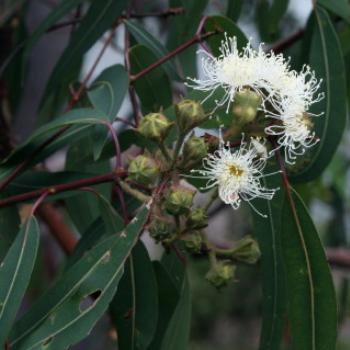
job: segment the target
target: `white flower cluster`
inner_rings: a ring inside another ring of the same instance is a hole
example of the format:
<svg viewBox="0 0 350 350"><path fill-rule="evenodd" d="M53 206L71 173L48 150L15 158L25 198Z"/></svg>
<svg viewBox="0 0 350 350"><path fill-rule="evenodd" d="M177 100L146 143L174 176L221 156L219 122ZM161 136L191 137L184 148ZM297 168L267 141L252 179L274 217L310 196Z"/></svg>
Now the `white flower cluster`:
<svg viewBox="0 0 350 350"><path fill-rule="evenodd" d="M304 66L301 72L292 71L288 62L281 54L276 55L272 52L266 53L260 44L258 50L254 50L249 43L241 52L238 50L236 38L227 38L225 34L225 39L222 43L220 57L214 57L203 50L202 64L204 73L204 79L190 79L189 87L209 93L203 102L214 94L219 88L224 90L224 95L221 100L216 102L217 108L225 107L228 112L237 92L248 88L262 97L262 103L259 109L271 120L271 124L265 128L265 134L276 137L277 145L270 155L277 149L283 149L286 163L294 164L296 157L305 153L306 149L319 142L315 135L310 117L314 116L308 111L311 105L319 101L324 97L323 93L317 93L321 83L316 78L314 73L308 66ZM259 183L266 161L263 157L258 160L253 159L259 158L255 147L248 146L243 142L240 150L232 153L228 148L222 147L215 153L204 160L204 170L200 174L209 177L208 188L218 184L220 198L226 203L230 203L235 208L239 207L240 199L248 200L258 197L271 199L275 190L265 190ZM236 172L229 169L240 169Z"/></svg>

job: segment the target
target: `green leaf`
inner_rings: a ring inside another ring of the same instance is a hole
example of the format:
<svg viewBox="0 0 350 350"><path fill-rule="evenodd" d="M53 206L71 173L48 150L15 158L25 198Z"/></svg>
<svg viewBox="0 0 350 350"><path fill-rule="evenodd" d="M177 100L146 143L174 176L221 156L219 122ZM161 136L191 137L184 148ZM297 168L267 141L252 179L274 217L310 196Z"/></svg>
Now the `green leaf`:
<svg viewBox="0 0 350 350"><path fill-rule="evenodd" d="M272 350L279 349L283 333L284 320L286 311L286 302L284 274L282 255L281 236L281 221L282 207L284 196L280 177L277 173L276 175L264 178L264 186L268 188L280 188L272 200L258 199L252 203L260 213L269 216L265 219L252 210L254 222L254 230L259 246L261 253L261 259L262 289L263 293L262 308L263 316L259 350ZM270 167L267 172L272 172L278 170L274 167Z"/></svg>
<svg viewBox="0 0 350 350"><path fill-rule="evenodd" d="M42 99L43 102L63 85L66 89L70 82L67 78L71 74L69 74L80 61L83 56L102 35L106 31L111 28L117 17L121 14L125 7L127 2L126 0L115 1L113 0L107 0L105 1L93 1L87 13L81 22L77 30L73 32L70 42L59 59L53 71L47 84L45 93Z"/></svg>
<svg viewBox="0 0 350 350"><path fill-rule="evenodd" d="M331 274L322 245L312 221L303 203L297 193L293 191L290 198L286 198L283 206L282 225L282 236L283 256L285 268L288 306L288 319L290 323L293 349L322 350L334 350L336 346L337 324L337 314L336 297Z"/></svg>
<svg viewBox="0 0 350 350"><path fill-rule="evenodd" d="M168 52L161 42L160 42L146 30L135 20L125 20L124 22L128 30L137 42L137 43L142 45L146 47L152 51L155 56L159 59L163 57L168 54ZM174 79L178 79L178 77L174 63L170 59L170 61L165 62L163 66L168 75Z"/></svg>
<svg viewBox="0 0 350 350"><path fill-rule="evenodd" d="M118 290L110 306L111 314L118 330L118 349L123 350L136 350L146 349L153 337L157 324L158 309L157 290L157 285L152 264L147 251L140 240L133 250L127 262L125 271Z"/></svg>
<svg viewBox="0 0 350 350"><path fill-rule="evenodd" d="M0 209L0 261L2 261L11 245L15 238L19 228L20 224L20 220L17 207L6 207ZM0 198L4 198L1 195Z"/></svg>
<svg viewBox="0 0 350 350"><path fill-rule="evenodd" d="M159 261L155 261L153 266L157 280L158 290L158 317L157 328L154 336L152 342L148 348L148 350L159 350L165 333L170 320L173 314L179 300L180 295L179 290L175 284L167 271Z"/></svg>
<svg viewBox="0 0 350 350"><path fill-rule="evenodd" d="M0 266L0 281L2 281L0 285L0 344L4 344L6 338L14 320L31 277L37 253L39 241L39 228L35 218L31 216L24 224Z"/></svg>
<svg viewBox="0 0 350 350"><path fill-rule="evenodd" d="M169 27L170 29L168 37L167 46L169 50L172 50L179 46L192 37L195 33L198 27L200 21L209 1L207 0L170 0L169 5L171 7L183 7L185 13L174 16L169 19ZM177 60L181 63L181 71L184 77L191 76L193 77L197 75L196 62L196 56L197 46L193 45L177 56Z"/></svg>
<svg viewBox="0 0 350 350"><path fill-rule="evenodd" d="M38 41L46 32L50 27L82 3L88 0L64 0L59 3L50 13L40 24L35 30L30 37L26 43L24 50L24 54L23 58L25 64L29 56L32 49Z"/></svg>
<svg viewBox="0 0 350 350"><path fill-rule="evenodd" d="M155 112L159 111L162 108L168 107L172 102L172 93L169 79L161 66L160 66L146 74L146 75L138 79L134 84L136 91L142 103L142 108L144 113ZM131 73L136 74L157 60L155 55L147 47L140 45L136 45L130 49L129 54L130 52Z"/></svg>
<svg viewBox="0 0 350 350"><path fill-rule="evenodd" d="M90 101L94 108L104 113L112 123L117 114L128 90L129 84L129 80L128 75L123 66L118 64L109 67L103 71L100 75L93 83L87 94ZM99 159L102 151L108 139L109 129L103 125L97 125L93 135L94 141L93 148L95 161Z"/></svg>
<svg viewBox="0 0 350 350"><path fill-rule="evenodd" d="M181 350L188 349L189 341L190 330L191 320L191 295L189 283L187 275L185 277L181 289L180 293L181 295L178 303L166 330L161 346L160 350Z"/></svg>
<svg viewBox="0 0 350 350"><path fill-rule="evenodd" d="M235 36L237 40L237 47L242 48L247 45L248 41L244 34L234 22L230 19L226 17L220 16L209 16L206 21L204 27L207 33L208 32L217 30L222 31L222 34L218 34L208 38L207 40L215 56L219 56L221 52L220 51L221 43L225 38L225 32L229 38Z"/></svg>
<svg viewBox="0 0 350 350"><path fill-rule="evenodd" d="M72 110L64 114L59 118L51 122L46 124L35 131L31 137L23 144L15 149L8 157L1 162L1 167L16 164L23 161L26 157L32 154L41 144L52 136L54 132L56 132L58 128L62 128L66 126L81 126L84 128L91 125L101 124L103 122L107 120L103 113L94 109L88 108L81 108ZM81 131L83 129L78 129L68 130L63 136L67 134L71 136L71 135ZM1 178L5 177L7 174L5 170L5 176L2 172Z"/></svg>
<svg viewBox="0 0 350 350"><path fill-rule="evenodd" d="M325 98L312 106L311 112L317 114L324 112L324 115L313 119L315 127L316 136L320 138L320 142L307 153L305 161L297 174L292 174L292 180L298 182L310 181L318 177L328 165L332 158L338 146L344 132L348 107L347 103L346 78L344 72L345 71L342 53L338 38L334 28L326 11L320 7L316 6L312 20L315 26L311 44L309 64L315 71L317 77L325 79L320 89L325 92Z"/></svg>
<svg viewBox="0 0 350 350"><path fill-rule="evenodd" d="M118 64L107 68L95 79L87 93L90 101L95 109L103 112L108 117L110 121L113 121L117 114L128 90L129 82L128 74L123 66Z"/></svg>
<svg viewBox="0 0 350 350"><path fill-rule="evenodd" d="M262 40L266 42L271 42L276 40L279 36L280 21L284 15L288 8L289 0L273 0L272 4L267 0L259 0L257 9L256 11L259 29Z"/></svg>
<svg viewBox="0 0 350 350"><path fill-rule="evenodd" d="M239 18L242 10L243 4L243 0L230 0L226 2L228 2L226 14L232 21L236 22Z"/></svg>
<svg viewBox="0 0 350 350"><path fill-rule="evenodd" d="M123 272L124 264L138 238L140 232L148 216L148 208L144 207L127 227L123 233L118 236L114 235L107 238L87 252L83 257L63 274L59 279L33 307L20 319L10 336L10 343L11 349L27 350L48 347L55 349L64 349L81 340L88 335L92 328L105 311L114 295Z"/></svg>
<svg viewBox="0 0 350 350"><path fill-rule="evenodd" d="M80 191L77 195L68 197L65 202L71 218L79 232L84 232L97 217L100 216L100 207L98 195L99 193L109 199L111 192L111 183L106 183L93 187L97 193L97 197L94 193ZM91 134L90 136L72 144L68 150L66 157L66 170L73 171L85 171L96 175L111 172L111 165L109 159L101 162L94 162L92 153L93 147L93 139Z"/></svg>
<svg viewBox="0 0 350 350"><path fill-rule="evenodd" d="M335 1L331 0L317 0L317 4L321 5L325 8L347 21L349 24L350 22L350 4L348 0L339 0Z"/></svg>

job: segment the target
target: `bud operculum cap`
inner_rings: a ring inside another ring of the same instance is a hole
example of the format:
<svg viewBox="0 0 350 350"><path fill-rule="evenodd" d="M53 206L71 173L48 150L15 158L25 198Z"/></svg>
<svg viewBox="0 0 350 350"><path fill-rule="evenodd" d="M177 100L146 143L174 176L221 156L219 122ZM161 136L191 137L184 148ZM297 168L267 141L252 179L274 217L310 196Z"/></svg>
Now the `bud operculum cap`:
<svg viewBox="0 0 350 350"><path fill-rule="evenodd" d="M180 132L186 133L206 119L205 113L201 104L197 101L186 99L182 100L182 101L175 105L175 112L177 124Z"/></svg>
<svg viewBox="0 0 350 350"><path fill-rule="evenodd" d="M244 89L235 93L235 97L232 108L232 112L237 119L239 123L243 125L252 122L257 117L258 110L262 103L262 99L259 94L249 89Z"/></svg>
<svg viewBox="0 0 350 350"><path fill-rule="evenodd" d="M187 169L191 168L196 164L197 164L203 160L207 155L208 151L208 147L204 139L200 137L192 136L188 138L188 139L185 143L183 149L183 156L182 161L180 165L183 169Z"/></svg>
<svg viewBox="0 0 350 350"><path fill-rule="evenodd" d="M128 169L128 179L129 179L138 183L147 185L152 184L156 181L160 173L159 166L155 160L145 155L140 155L133 159L130 163Z"/></svg>
<svg viewBox="0 0 350 350"><path fill-rule="evenodd" d="M165 218L155 217L154 217L152 221L148 227L149 232L151 237L158 242L162 241L170 237L174 234L175 230L174 226L170 220L166 220Z"/></svg>
<svg viewBox="0 0 350 350"><path fill-rule="evenodd" d="M190 209L193 203L193 199L195 192L186 187L180 186L172 186L165 194L164 202L165 208L170 214L175 215L181 215L187 213Z"/></svg>
<svg viewBox="0 0 350 350"><path fill-rule="evenodd" d="M183 241L186 249L191 253L197 254L201 252L202 248L202 237L200 232L198 231L192 231L182 238Z"/></svg>
<svg viewBox="0 0 350 350"><path fill-rule="evenodd" d="M156 142L161 142L165 139L169 132L171 127L172 127L173 123L168 120L163 114L159 113L150 113L145 116L141 119L140 123L137 129L139 133L145 137L150 139Z"/></svg>
<svg viewBox="0 0 350 350"><path fill-rule="evenodd" d="M261 255L261 254L257 241L252 238L253 237L247 236L237 242L235 248L234 248L232 253L232 257L239 261L250 264L252 264L256 263L259 259Z"/></svg>
<svg viewBox="0 0 350 350"><path fill-rule="evenodd" d="M206 277L207 281L211 283L214 286L219 289L227 285L234 277L236 267L233 265L228 261L218 261L215 265L214 264L208 272L207 271Z"/></svg>
<svg viewBox="0 0 350 350"><path fill-rule="evenodd" d="M188 216L186 222L186 226L193 229L204 228L206 225L207 227L207 217L208 219L206 212L203 208L195 208L197 209L192 210Z"/></svg>

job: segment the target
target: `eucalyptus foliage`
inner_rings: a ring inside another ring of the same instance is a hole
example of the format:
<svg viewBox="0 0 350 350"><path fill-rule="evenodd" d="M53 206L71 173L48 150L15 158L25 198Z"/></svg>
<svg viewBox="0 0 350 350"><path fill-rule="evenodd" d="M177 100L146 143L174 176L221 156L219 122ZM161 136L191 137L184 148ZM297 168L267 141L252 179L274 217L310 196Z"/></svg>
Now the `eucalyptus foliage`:
<svg viewBox="0 0 350 350"><path fill-rule="evenodd" d="M105 327L103 334L120 350L183 350L192 348L191 327L195 328L192 313L196 280L201 278L215 293L211 304L219 303L220 297L232 285L240 285L239 274L243 266L258 272L262 294L259 309L261 328L258 350L335 350L338 345L337 335L347 312L347 279L335 284L329 262L349 268L348 261L326 252L331 247L346 246L346 175L349 155L339 150L346 129L349 94L347 86L350 57L350 3L346 1L315 0L305 27L291 31L287 0L247 2L241 1L179 0L144 2L142 10L130 0L60 0L31 33L26 30L26 19L31 7L24 1L4 2L0 22L1 37L7 37L0 69L0 156L0 348L17 350L44 349L64 350L82 342L99 327ZM68 40L53 68L37 108L35 127L23 142L17 143L11 134L30 74L30 58L38 43L50 32L69 31ZM223 208L230 208L230 228L236 228L237 214L247 219L250 233L221 246L212 239L211 219ZM318 199L334 209L328 230L312 219L309 210ZM53 269L48 265L48 239L58 241L51 262L63 254L49 279L42 276ZM55 157L58 151L64 154L65 166L55 172L46 166L46 159ZM119 53L123 62L102 66L101 58ZM206 273L192 272L198 261L205 262ZM242 22L257 30L253 41ZM98 340L99 348L106 348L103 340Z"/></svg>

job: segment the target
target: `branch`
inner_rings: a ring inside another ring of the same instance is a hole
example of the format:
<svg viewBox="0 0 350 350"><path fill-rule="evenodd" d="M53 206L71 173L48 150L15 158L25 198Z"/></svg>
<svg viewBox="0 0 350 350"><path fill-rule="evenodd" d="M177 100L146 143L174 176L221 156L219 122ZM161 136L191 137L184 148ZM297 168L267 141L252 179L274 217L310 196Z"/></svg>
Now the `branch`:
<svg viewBox="0 0 350 350"><path fill-rule="evenodd" d="M327 248L326 251L327 260L331 266L342 268L350 268L350 251L349 249L341 248Z"/></svg>
<svg viewBox="0 0 350 350"><path fill-rule="evenodd" d="M272 51L276 53L280 53L300 39L301 39L304 33L305 33L305 29L299 29L299 30L290 36L274 44L271 48Z"/></svg>
<svg viewBox="0 0 350 350"><path fill-rule="evenodd" d="M138 73L134 75L130 76L130 83L134 83L134 82L148 73L153 70L180 53L186 49L194 44L199 43L209 37L219 33L219 31L215 30L216 31L211 31L201 35L197 34L195 35L190 39L186 42L164 56Z"/></svg>
<svg viewBox="0 0 350 350"><path fill-rule="evenodd" d="M59 211L50 203L44 203L37 209L38 216L43 220L50 230L50 231L66 254L70 254L73 251L77 241L73 233L64 223L63 217Z"/></svg>
<svg viewBox="0 0 350 350"><path fill-rule="evenodd" d="M156 17L161 17L165 18L176 15L183 14L185 11L183 7L176 7L172 8L169 8L169 9L157 12L142 13L136 14L138 13L131 13L128 15L123 15L118 17L118 20L123 19L131 18L135 18ZM51 32L68 26L72 26L77 24L81 22L83 18L84 17L79 17L81 18L76 18L71 20L65 21L63 21L52 26L47 30L47 32Z"/></svg>
<svg viewBox="0 0 350 350"><path fill-rule="evenodd" d="M61 184L40 189L21 194L16 195L0 200L0 208L5 206L14 204L34 199L39 197L45 193L49 193L47 194L50 195L68 191L88 186L95 185L108 182L112 182L116 181L120 178L126 176L126 172L123 170L116 170L118 171L105 174L95 176L75 181L69 183Z"/></svg>

